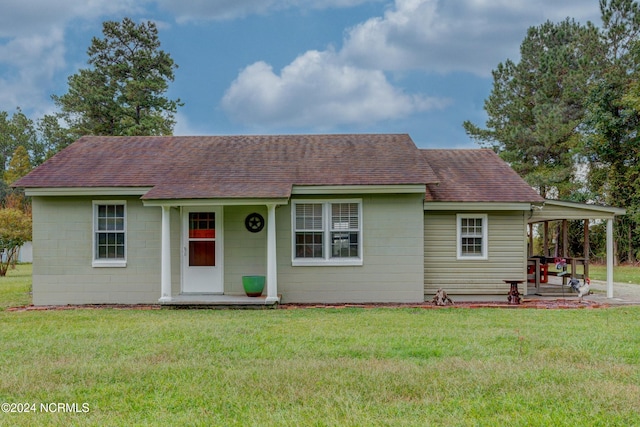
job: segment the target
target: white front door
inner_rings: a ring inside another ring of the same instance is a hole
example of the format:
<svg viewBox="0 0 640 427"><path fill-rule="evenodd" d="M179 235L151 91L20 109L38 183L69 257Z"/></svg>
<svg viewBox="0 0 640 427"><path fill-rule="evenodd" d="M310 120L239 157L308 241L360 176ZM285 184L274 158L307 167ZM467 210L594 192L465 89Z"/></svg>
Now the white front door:
<svg viewBox="0 0 640 427"><path fill-rule="evenodd" d="M222 269L223 261L223 212L222 207L213 207L199 208L190 207L183 210L183 257L182 264L183 268L182 293L216 293L221 294L224 290Z"/></svg>

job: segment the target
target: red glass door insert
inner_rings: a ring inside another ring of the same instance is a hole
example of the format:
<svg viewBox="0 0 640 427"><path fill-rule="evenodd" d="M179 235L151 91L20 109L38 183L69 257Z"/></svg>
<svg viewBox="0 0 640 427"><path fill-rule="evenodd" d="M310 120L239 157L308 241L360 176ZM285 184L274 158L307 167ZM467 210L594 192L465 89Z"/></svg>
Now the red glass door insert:
<svg viewBox="0 0 640 427"><path fill-rule="evenodd" d="M215 212L191 212L189 215L189 242L188 246L189 254L189 266L216 266L216 243L215 239L216 235L215 222Z"/></svg>

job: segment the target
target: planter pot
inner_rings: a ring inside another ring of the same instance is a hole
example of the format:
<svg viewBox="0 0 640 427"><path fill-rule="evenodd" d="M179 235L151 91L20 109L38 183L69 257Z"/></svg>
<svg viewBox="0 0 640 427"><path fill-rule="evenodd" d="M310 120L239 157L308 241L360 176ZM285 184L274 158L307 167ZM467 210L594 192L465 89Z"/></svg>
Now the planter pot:
<svg viewBox="0 0 640 427"><path fill-rule="evenodd" d="M265 276L242 276L243 287L247 296L252 297L257 297L261 296L264 289L265 281Z"/></svg>

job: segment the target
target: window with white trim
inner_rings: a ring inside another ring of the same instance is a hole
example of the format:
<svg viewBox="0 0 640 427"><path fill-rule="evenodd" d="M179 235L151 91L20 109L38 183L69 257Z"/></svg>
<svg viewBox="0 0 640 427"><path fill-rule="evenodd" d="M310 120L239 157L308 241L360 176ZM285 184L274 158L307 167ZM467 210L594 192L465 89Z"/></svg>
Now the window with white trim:
<svg viewBox="0 0 640 427"><path fill-rule="evenodd" d="M328 201L308 201L294 201L292 205L293 265L362 265L362 209L360 200Z"/></svg>
<svg viewBox="0 0 640 427"><path fill-rule="evenodd" d="M484 260L488 259L487 245L488 241L488 220L486 214L457 214L457 259L475 259Z"/></svg>
<svg viewBox="0 0 640 427"><path fill-rule="evenodd" d="M93 267L122 267L126 266L126 203L123 201L93 201Z"/></svg>

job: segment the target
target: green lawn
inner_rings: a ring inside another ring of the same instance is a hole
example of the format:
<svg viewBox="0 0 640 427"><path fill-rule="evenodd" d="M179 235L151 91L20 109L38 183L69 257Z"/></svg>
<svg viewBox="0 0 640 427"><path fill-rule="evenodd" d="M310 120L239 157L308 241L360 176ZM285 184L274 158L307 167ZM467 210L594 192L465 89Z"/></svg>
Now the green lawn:
<svg viewBox="0 0 640 427"><path fill-rule="evenodd" d="M31 304L31 282L32 268L31 264L16 265L16 269L9 269L6 277L0 277L0 311L4 310L9 307L23 306Z"/></svg>
<svg viewBox="0 0 640 427"><path fill-rule="evenodd" d="M284 426L331 425L561 426L594 425L623 426L640 425L640 306L602 309L552 310L518 309L402 309L380 308L245 310L147 310L89 309L13 312L0 310L0 403L35 404L36 413L0 413L0 425L93 425L97 426L164 425ZM58 408L57 403L66 403L73 412L43 412L43 408ZM20 292L3 292L0 297L14 300Z"/></svg>
<svg viewBox="0 0 640 427"><path fill-rule="evenodd" d="M640 267L629 265L614 266L614 281L618 282L640 284ZM606 265L593 265L593 264L589 266L589 275L592 279L599 280L606 280Z"/></svg>

